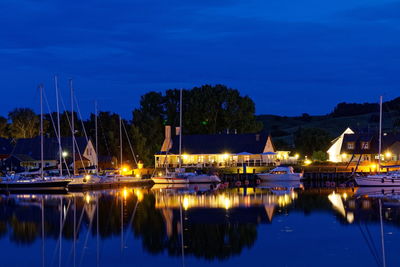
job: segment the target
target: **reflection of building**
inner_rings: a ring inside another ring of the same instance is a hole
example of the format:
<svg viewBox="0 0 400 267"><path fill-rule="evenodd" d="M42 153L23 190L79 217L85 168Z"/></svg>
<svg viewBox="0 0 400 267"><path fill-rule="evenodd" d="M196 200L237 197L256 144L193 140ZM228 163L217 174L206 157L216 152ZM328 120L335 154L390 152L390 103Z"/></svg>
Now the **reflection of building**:
<svg viewBox="0 0 400 267"><path fill-rule="evenodd" d="M331 142L332 144L328 151L330 161L335 162L347 162L351 161L356 162L360 161L361 162L377 162L379 158L378 156L379 152L379 135L376 133L355 133L349 127L344 133ZM382 150L381 159L384 161L394 163L399 162L400 158L400 134L384 133L382 137Z"/></svg>
<svg viewBox="0 0 400 267"><path fill-rule="evenodd" d="M283 163L293 163L297 160L293 157L289 157L290 151L276 151L270 136L263 134L232 134L189 135L182 135L182 167L208 168L241 167L245 164L252 167L272 165ZM179 164L179 138L180 130L177 126L175 136L171 137L171 126L165 126L165 138L160 152L155 155L155 165L157 168L168 167L177 167Z"/></svg>
<svg viewBox="0 0 400 267"><path fill-rule="evenodd" d="M8 170L20 170L21 168L27 170L39 168L41 163L41 141L40 137L32 138L18 139L16 144L10 156L5 160L5 164ZM77 137L76 139L75 149L76 153L75 158L76 159L75 163L78 168L85 166L86 167L95 165L96 161L96 152L90 139L88 141L83 137ZM43 146L44 152L44 167L55 167L59 162L59 146L57 138L44 138L44 142ZM72 163L72 138L61 138L62 153L68 165Z"/></svg>
<svg viewBox="0 0 400 267"><path fill-rule="evenodd" d="M12 152L13 146L11 142L11 139L0 138L0 170L4 170L6 165L5 163L7 158L9 158L9 157Z"/></svg>

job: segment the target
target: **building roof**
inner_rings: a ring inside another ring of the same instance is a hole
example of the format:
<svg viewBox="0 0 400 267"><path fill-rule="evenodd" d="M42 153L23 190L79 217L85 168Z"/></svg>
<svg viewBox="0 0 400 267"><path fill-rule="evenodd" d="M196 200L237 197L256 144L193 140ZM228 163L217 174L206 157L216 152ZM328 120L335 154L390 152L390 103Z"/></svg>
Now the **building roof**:
<svg viewBox="0 0 400 267"><path fill-rule="evenodd" d="M345 134L344 137L343 144L341 149L341 153L356 154L379 154L379 133L363 133L361 134ZM400 134L395 134L389 133L382 136L382 153L395 143L400 141ZM361 142L370 142L369 149L361 149ZM347 149L347 143L354 142L355 144L355 150Z"/></svg>
<svg viewBox="0 0 400 267"><path fill-rule="evenodd" d="M34 160L40 160L41 156L41 137L36 137L34 138L18 139L12 154L19 158L23 157L20 155L30 156L24 158L30 158ZM59 157L58 139L54 137L55 138L44 138L44 142L43 146L44 150L44 160L57 160ZM61 140L62 151L66 151L70 155L72 155L72 137L62 137ZM83 154L87 144L86 138L82 137L76 137L77 148L78 147L81 154ZM75 151L78 152L78 150Z"/></svg>
<svg viewBox="0 0 400 267"><path fill-rule="evenodd" d="M12 143L12 139L0 138L0 155L10 155L12 153L13 147Z"/></svg>
<svg viewBox="0 0 400 267"><path fill-rule="evenodd" d="M214 134L210 135L182 135L182 153L193 154L216 154L227 153L234 154L246 152L254 154L261 154L266 146L268 135L264 134ZM173 154L179 154L179 135L173 137L172 142L172 147L168 153Z"/></svg>

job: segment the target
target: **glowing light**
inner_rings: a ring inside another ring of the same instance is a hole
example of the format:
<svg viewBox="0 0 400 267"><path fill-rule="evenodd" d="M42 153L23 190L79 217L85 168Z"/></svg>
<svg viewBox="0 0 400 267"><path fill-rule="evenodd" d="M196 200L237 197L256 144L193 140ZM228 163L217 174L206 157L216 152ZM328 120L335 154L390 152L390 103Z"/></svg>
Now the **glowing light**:
<svg viewBox="0 0 400 267"><path fill-rule="evenodd" d="M342 153L344 154L341 154L342 159L346 159L347 158L347 154L346 153Z"/></svg>
<svg viewBox="0 0 400 267"><path fill-rule="evenodd" d="M295 154L294 158L295 156L295 159L299 159L300 155L299 154Z"/></svg>
<svg viewBox="0 0 400 267"><path fill-rule="evenodd" d="M62 157L64 157L64 158L68 156L68 152L64 151L62 153Z"/></svg>
<svg viewBox="0 0 400 267"><path fill-rule="evenodd" d="M189 207L189 200L187 196L185 196L183 200L183 206L184 210L187 210Z"/></svg>
<svg viewBox="0 0 400 267"><path fill-rule="evenodd" d="M86 175L85 178L86 180L90 180L91 176L90 175Z"/></svg>
<svg viewBox="0 0 400 267"><path fill-rule="evenodd" d="M334 193L336 192L332 192L329 196L328 194L328 198L334 208L335 209L345 217L346 214L345 211L342 199L341 199L340 195L336 194Z"/></svg>
<svg viewBox="0 0 400 267"><path fill-rule="evenodd" d="M311 160L307 159L304 161L304 162L305 165L309 165L313 162Z"/></svg>
<svg viewBox="0 0 400 267"><path fill-rule="evenodd" d="M140 174L136 174L135 176L136 178L140 178Z"/></svg>
<svg viewBox="0 0 400 267"><path fill-rule="evenodd" d="M144 165L142 162L138 162L138 169L142 169Z"/></svg>
<svg viewBox="0 0 400 267"><path fill-rule="evenodd" d="M187 160L188 159L188 155L187 154L183 154L182 156L183 160Z"/></svg>
<svg viewBox="0 0 400 267"><path fill-rule="evenodd" d="M376 164L372 164L371 163L370 168L374 170L375 168L376 170L377 166Z"/></svg>
<svg viewBox="0 0 400 267"><path fill-rule="evenodd" d="M388 151L388 152L385 153L385 157L388 159L390 159L392 157L392 153Z"/></svg>
<svg viewBox="0 0 400 267"><path fill-rule="evenodd" d="M162 176L162 173L160 172L158 172L158 176Z"/></svg>
<svg viewBox="0 0 400 267"><path fill-rule="evenodd" d="M128 170L125 166L122 170L123 172L127 172Z"/></svg>
<svg viewBox="0 0 400 267"><path fill-rule="evenodd" d="M224 160L227 160L229 158L229 154L228 153L224 153L222 156Z"/></svg>
<svg viewBox="0 0 400 267"><path fill-rule="evenodd" d="M348 196L347 193L343 193L343 195L342 195L345 200L346 200Z"/></svg>

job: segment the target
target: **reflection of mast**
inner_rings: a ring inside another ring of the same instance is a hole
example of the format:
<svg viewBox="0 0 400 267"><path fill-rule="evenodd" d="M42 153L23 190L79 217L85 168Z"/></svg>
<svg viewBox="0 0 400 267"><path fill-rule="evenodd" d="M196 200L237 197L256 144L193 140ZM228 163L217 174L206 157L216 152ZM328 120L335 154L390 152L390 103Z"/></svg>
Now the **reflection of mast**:
<svg viewBox="0 0 400 267"><path fill-rule="evenodd" d="M63 217L62 219L63 214L62 205L63 200L64 199L60 198L60 222L59 239L59 266L61 266L62 249L62 237L63 221Z"/></svg>
<svg viewBox="0 0 400 267"><path fill-rule="evenodd" d="M99 199L97 194L96 196L96 206L97 204L96 213L96 233L96 261L98 267L99 265Z"/></svg>
<svg viewBox="0 0 400 267"><path fill-rule="evenodd" d="M385 251L384 240L383 220L382 219L382 206L381 199L379 199L379 205L380 223L381 237L382 255L382 261L383 267L386 267Z"/></svg>
<svg viewBox="0 0 400 267"><path fill-rule="evenodd" d="M41 228L42 234L42 266L44 267L45 265L45 243L44 236L45 238L44 228L45 230L44 223L44 199L42 196L41 205L41 224L42 230Z"/></svg>
<svg viewBox="0 0 400 267"><path fill-rule="evenodd" d="M76 265L76 207L77 209L76 202L76 198L74 195L74 212L73 217L74 215L73 222L73 266L75 267Z"/></svg>
<svg viewBox="0 0 400 267"><path fill-rule="evenodd" d="M121 204L120 208L121 216L120 218L121 222L121 255L123 252L124 236L123 233L124 232L123 227L123 194L121 194Z"/></svg>
<svg viewBox="0 0 400 267"><path fill-rule="evenodd" d="M184 234L183 230L184 231L183 223L182 206L182 201L180 201L180 224L181 230L180 228L181 232L181 245L182 261L182 265L183 267L185 266L185 262L184 247Z"/></svg>

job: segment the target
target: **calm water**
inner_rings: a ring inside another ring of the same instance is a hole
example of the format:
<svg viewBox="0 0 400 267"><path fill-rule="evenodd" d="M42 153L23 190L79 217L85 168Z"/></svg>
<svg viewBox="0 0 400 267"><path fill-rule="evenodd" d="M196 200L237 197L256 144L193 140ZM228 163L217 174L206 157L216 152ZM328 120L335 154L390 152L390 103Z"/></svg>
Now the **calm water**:
<svg viewBox="0 0 400 267"><path fill-rule="evenodd" d="M137 188L58 195L1 195L0 226L1 266L250 266L337 266L382 266L383 260L382 239L383 235L386 266L400 266L400 202L396 200L397 194L390 191L382 199L380 189L375 192L342 189L333 194L333 189L311 189L293 188L291 184L286 187L268 184L255 188L236 188L211 190L206 186L192 186L188 188ZM381 236L381 220L384 229ZM379 212L382 207L382 221Z"/></svg>

